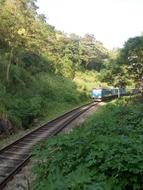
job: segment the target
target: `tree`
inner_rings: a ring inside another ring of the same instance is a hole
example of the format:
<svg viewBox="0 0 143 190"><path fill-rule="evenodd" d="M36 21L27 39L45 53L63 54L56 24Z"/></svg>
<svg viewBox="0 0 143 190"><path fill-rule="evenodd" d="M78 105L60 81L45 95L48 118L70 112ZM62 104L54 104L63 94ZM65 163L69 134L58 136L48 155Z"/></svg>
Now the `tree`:
<svg viewBox="0 0 143 190"><path fill-rule="evenodd" d="M48 56L50 51L51 43L53 46L53 38L55 38L55 34L54 27L45 23L43 15L38 15L36 11L37 7L35 4L35 0L6 0L0 8L0 42L2 42L0 48L2 50L4 50L4 54L7 61L6 78L8 82L9 80L9 76L11 64L15 64L20 65L21 59L21 54L25 52L32 52L36 54L41 55L46 52Z"/></svg>
<svg viewBox="0 0 143 190"><path fill-rule="evenodd" d="M119 58L119 60L120 64L125 65L127 66L128 74L137 84L139 84L143 82L143 36L139 36L137 37L131 38L125 43L124 47L121 51Z"/></svg>
<svg viewBox="0 0 143 190"><path fill-rule="evenodd" d="M120 52L122 50L118 49L112 49L114 50L110 51L109 57L106 61L104 65L105 65L105 67L101 72L101 79L103 82L107 82L109 85L117 87L124 87L128 85L131 86L131 82L132 82L130 79L129 75L126 73L128 72L127 67L126 65L121 65L119 60Z"/></svg>
<svg viewBox="0 0 143 190"><path fill-rule="evenodd" d="M108 52L107 49L104 48L102 43L96 40L94 36L95 35L87 34L82 38L81 38L80 43L80 47L79 51L80 53L81 64L84 68L88 69L92 69L97 71L100 72L100 71L104 65L104 58L105 60L108 56Z"/></svg>

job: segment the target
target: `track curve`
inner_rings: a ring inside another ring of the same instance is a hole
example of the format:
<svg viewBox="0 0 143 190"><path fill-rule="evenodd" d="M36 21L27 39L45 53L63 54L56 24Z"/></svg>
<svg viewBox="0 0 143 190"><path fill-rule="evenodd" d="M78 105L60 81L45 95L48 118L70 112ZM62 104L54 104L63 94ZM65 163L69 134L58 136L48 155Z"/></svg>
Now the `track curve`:
<svg viewBox="0 0 143 190"><path fill-rule="evenodd" d="M5 147L0 150L0 189L2 189L11 179L16 173L18 173L21 168L28 162L30 157L31 157L31 152L34 145L42 140L46 139L49 137L57 134L70 123L80 115L92 107L98 104L97 102L94 102L90 103L74 109L55 119L49 122L30 132L21 138L12 143Z"/></svg>

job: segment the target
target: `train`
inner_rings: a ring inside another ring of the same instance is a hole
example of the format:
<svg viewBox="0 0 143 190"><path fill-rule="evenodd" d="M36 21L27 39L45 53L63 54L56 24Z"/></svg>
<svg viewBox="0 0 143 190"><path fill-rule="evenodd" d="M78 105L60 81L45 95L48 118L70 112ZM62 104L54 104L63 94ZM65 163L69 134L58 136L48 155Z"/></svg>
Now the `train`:
<svg viewBox="0 0 143 190"><path fill-rule="evenodd" d="M100 101L108 99L122 96L127 95L128 92L127 92L125 88L93 88L91 94L92 99L97 100L95 101Z"/></svg>

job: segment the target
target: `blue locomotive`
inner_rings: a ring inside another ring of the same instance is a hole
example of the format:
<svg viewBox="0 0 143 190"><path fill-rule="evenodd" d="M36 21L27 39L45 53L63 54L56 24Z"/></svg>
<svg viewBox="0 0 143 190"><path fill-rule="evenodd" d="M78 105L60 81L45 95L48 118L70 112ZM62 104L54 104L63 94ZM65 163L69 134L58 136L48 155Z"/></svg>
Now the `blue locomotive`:
<svg viewBox="0 0 143 190"><path fill-rule="evenodd" d="M127 93L125 89L123 88L107 88L109 89L105 88L107 89L103 88L93 88L92 90L91 97L95 100L99 101L104 100L110 98L119 97L125 95Z"/></svg>

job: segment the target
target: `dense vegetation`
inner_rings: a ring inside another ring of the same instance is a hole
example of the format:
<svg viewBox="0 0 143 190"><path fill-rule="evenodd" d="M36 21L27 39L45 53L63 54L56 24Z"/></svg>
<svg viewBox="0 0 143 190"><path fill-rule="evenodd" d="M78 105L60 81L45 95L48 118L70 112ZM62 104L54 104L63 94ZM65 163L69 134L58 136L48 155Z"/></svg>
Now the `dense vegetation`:
<svg viewBox="0 0 143 190"><path fill-rule="evenodd" d="M0 136L3 131L2 125L8 121L17 129L21 128L26 129L35 119L44 117L49 118L54 117L60 113L88 100L90 90L94 87L105 87L109 86L128 87L139 87L143 86L143 36L138 36L127 40L122 49L115 49L109 52L91 33L79 38L76 34L66 34L57 30L52 26L48 24L45 15L37 13L36 0L0 0ZM39 145L35 152L38 163L34 165L34 173L36 173L36 179L34 185L34 189L39 190L60 190L69 189L78 190L82 189L107 190L116 189L120 190L129 189L140 190L143 186L142 178L143 174L143 134L143 125L142 112L143 106L139 104L134 105L131 101L123 99L114 103L108 105L102 108L90 119L83 126L67 136L61 135Z"/></svg>
<svg viewBox="0 0 143 190"><path fill-rule="evenodd" d="M122 99L106 105L102 107L90 118L81 127L76 129L68 135L62 134L38 145L34 153L36 161L33 170L36 175L36 179L34 182L34 189L39 190L62 190L66 189L79 190L111 190L115 189L122 190L128 189L132 190L141 190L143 186L142 175L143 177L143 111L143 104L138 103L134 104L134 102L128 98L122 98Z"/></svg>
<svg viewBox="0 0 143 190"><path fill-rule="evenodd" d="M65 108L70 108L78 104L87 99L88 91L83 86L77 85L71 80L76 78L76 72L80 71L84 72L87 69L95 68L98 72L103 66L104 59L109 55L107 51L100 42L96 41L93 35L86 35L82 38L74 34L69 36L57 30L52 26L46 23L46 19L44 15L39 15L37 12L36 0L4 0L0 2L0 118L2 118L9 121L18 128L22 127L27 128L34 118L38 118L45 115L49 116L65 110ZM93 81L95 75L92 75Z"/></svg>
<svg viewBox="0 0 143 190"><path fill-rule="evenodd" d="M80 37L75 34L71 34L67 35L60 31L58 31L52 26L47 23L46 18L43 14L38 14L37 11L36 0L0 0L0 119L8 120L18 128L19 127L27 128L30 123L36 118L44 116L44 114L49 115L56 113L58 109L52 109L61 106L61 110L69 105L73 106L79 104L86 99L92 87L121 86L127 86L134 87L135 85L140 86L142 82L143 57L142 53L143 49L143 36L129 39L122 50L118 50L110 52L91 34Z"/></svg>
<svg viewBox="0 0 143 190"><path fill-rule="evenodd" d="M34 77L30 76L31 75L28 76L29 73L24 72L25 76L27 73L27 77L26 80L27 80L29 76L29 81L27 85L27 83L23 84L23 86L17 84L15 91L14 89L9 87L9 91L4 88L5 87L1 85L1 89L3 89L2 94L0 99L1 101L0 112L6 114L6 115L15 126L27 128L29 123L31 123L33 119L42 116L48 116L51 114L50 110L52 110L52 114L57 114L57 113L62 111L63 107L67 107L67 108L73 105L74 106L78 103L85 101L86 97L79 92L77 92L75 84L63 78L58 76L54 76L50 73L46 74L42 73L38 74Z"/></svg>
<svg viewBox="0 0 143 190"><path fill-rule="evenodd" d="M129 38L125 43L123 48L121 49L116 49L111 52L110 57L107 61L106 65L106 69L102 71L102 81L105 81L115 86L130 86L135 87L135 86L140 88L143 87L143 35L135 37L131 38Z"/></svg>

